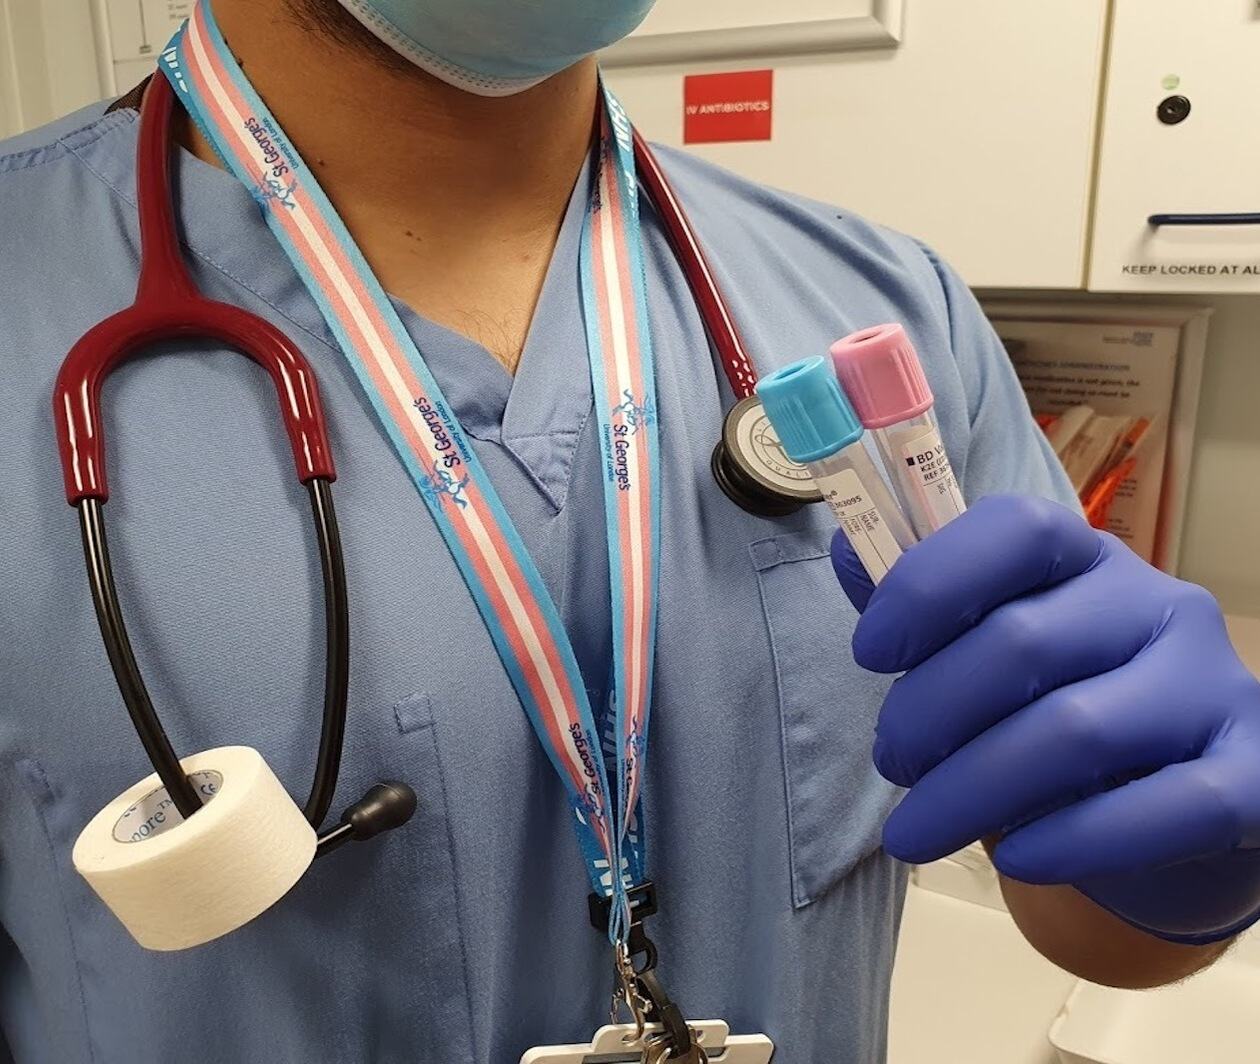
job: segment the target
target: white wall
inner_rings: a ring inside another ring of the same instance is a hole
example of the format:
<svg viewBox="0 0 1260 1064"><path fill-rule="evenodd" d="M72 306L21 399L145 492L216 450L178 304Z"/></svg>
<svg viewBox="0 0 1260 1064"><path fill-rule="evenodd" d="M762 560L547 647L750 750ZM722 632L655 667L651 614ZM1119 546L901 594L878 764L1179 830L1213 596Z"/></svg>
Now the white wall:
<svg viewBox="0 0 1260 1064"><path fill-rule="evenodd" d="M50 121L107 95L108 85L102 80L94 18L99 14L92 0L0 0L0 139Z"/></svg>
<svg viewBox="0 0 1260 1064"><path fill-rule="evenodd" d="M10 0L0 0L0 138L13 135L21 130L21 116L18 101L17 71L14 56L14 43L11 23Z"/></svg>

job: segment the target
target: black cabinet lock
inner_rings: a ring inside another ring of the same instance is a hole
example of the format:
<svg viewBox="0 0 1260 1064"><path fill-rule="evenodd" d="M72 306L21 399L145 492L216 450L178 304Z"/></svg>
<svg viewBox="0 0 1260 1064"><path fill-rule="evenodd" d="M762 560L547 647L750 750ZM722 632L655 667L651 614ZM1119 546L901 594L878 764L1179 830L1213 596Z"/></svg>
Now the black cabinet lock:
<svg viewBox="0 0 1260 1064"><path fill-rule="evenodd" d="M1160 121L1168 126L1177 125L1183 122L1190 116L1192 109L1192 103L1188 98L1182 95L1175 95L1167 98L1160 103L1157 109L1157 115Z"/></svg>

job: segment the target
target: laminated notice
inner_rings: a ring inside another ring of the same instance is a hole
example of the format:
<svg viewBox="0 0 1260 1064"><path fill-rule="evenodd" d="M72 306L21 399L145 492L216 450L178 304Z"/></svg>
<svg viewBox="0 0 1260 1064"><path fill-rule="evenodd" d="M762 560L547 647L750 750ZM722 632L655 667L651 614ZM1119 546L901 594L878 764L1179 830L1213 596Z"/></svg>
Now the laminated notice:
<svg viewBox="0 0 1260 1064"><path fill-rule="evenodd" d="M903 552L892 530L856 470L846 469L817 481L818 486L854 550L866 569L873 583L879 583Z"/></svg>
<svg viewBox="0 0 1260 1064"><path fill-rule="evenodd" d="M922 513L930 520L932 531L938 530L965 511L966 506L938 430L930 429L922 434L903 443L901 449L903 482L912 498L918 501Z"/></svg>

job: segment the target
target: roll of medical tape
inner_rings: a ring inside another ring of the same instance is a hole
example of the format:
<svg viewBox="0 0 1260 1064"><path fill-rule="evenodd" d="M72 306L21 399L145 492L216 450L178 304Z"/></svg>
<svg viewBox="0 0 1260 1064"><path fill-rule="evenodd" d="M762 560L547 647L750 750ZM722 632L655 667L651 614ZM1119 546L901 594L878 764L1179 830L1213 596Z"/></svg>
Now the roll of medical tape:
<svg viewBox="0 0 1260 1064"><path fill-rule="evenodd" d="M73 865L143 948L170 952L202 944L240 928L280 900L302 876L315 857L316 833L260 754L248 747L225 747L186 757L181 763L204 801L203 808L184 821L155 774L136 784L102 809L82 831L73 850Z"/></svg>

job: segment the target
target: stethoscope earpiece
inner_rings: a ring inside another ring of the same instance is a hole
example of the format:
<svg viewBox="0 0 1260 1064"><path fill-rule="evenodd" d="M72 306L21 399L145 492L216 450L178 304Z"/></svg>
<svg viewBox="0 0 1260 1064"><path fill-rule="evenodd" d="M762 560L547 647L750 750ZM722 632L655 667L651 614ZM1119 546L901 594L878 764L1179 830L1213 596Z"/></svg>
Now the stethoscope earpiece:
<svg viewBox="0 0 1260 1064"><path fill-rule="evenodd" d="M712 454L711 461L712 474L722 491L742 509L757 516L786 518L806 505L822 501L809 470L788 458L758 398L754 395L741 400L726 415L721 437Z"/></svg>

